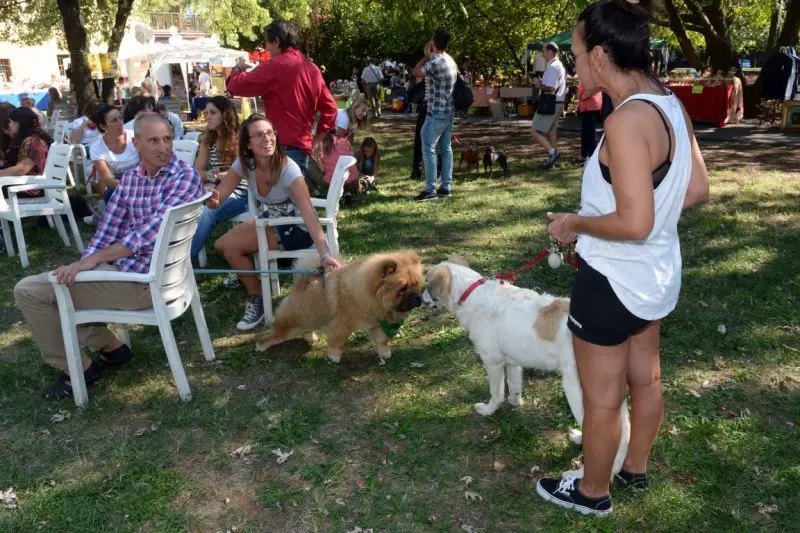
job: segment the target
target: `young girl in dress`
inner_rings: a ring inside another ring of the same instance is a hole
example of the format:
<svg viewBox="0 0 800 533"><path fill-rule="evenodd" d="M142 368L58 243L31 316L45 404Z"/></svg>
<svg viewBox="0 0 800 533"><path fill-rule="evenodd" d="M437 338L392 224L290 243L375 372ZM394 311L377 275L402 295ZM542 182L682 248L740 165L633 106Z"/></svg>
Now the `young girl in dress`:
<svg viewBox="0 0 800 533"><path fill-rule="evenodd" d="M376 178L379 171L380 157L377 143L373 137L366 137L362 143L360 151L357 157L357 169L359 173L359 180L365 189L371 188L376 189Z"/></svg>

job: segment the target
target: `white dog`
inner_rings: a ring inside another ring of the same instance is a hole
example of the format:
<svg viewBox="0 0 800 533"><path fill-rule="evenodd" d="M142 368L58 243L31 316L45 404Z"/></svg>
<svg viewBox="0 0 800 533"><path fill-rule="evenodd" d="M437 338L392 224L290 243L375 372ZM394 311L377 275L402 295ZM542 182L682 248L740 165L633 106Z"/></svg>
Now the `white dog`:
<svg viewBox="0 0 800 533"><path fill-rule="evenodd" d="M443 306L455 315L467 331L487 371L491 397L489 403L477 403L474 407L479 414L487 416L495 412L505 399L505 375L509 390L508 403L514 406L522 405L522 368L533 368L561 373L563 386L571 410L578 424L582 426L584 412L582 391L577 371L572 342L572 335L567 326L570 300L516 287L507 282L486 278L466 266L462 259L451 259L432 268L426 273L427 287L422 296L423 304L430 307ZM620 470L626 455L630 436L630 427L627 403L623 402L621 409L621 441L613 466L612 477ZM570 430L570 441L581 445L583 435L577 430ZM576 471L563 472L564 476L581 478L584 472L582 467Z"/></svg>

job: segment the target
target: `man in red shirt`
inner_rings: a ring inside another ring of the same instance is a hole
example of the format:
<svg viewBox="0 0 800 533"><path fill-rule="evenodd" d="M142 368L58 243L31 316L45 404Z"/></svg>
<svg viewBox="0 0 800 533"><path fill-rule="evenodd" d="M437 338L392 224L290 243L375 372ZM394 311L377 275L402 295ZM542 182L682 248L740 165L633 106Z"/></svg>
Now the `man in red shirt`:
<svg viewBox="0 0 800 533"><path fill-rule="evenodd" d="M334 131L338 107L324 81L320 70L298 50L298 34L294 25L281 21L273 21L266 29L267 50L272 58L246 73L241 65L234 68L226 84L227 91L232 95L246 97L262 96L267 117L275 128L285 153L298 164L305 175L307 171L308 157L312 151L321 153L321 141L327 132ZM318 111L320 116L316 137L312 140L311 130Z"/></svg>

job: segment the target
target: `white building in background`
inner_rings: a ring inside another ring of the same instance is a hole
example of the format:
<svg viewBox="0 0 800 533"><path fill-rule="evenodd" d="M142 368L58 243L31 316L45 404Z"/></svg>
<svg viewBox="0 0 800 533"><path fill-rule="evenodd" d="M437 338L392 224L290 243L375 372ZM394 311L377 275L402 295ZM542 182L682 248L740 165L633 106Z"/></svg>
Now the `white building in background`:
<svg viewBox="0 0 800 533"><path fill-rule="evenodd" d="M149 66L144 51L149 43L167 43L176 39L191 40L208 37L202 19L188 12L159 12L148 14L147 20L130 19L121 46L119 55L128 59L119 61L121 75L128 77L131 84L139 84L144 77ZM22 46L7 42L0 42L0 88L6 83L29 90L34 86L54 85L66 88L68 84L65 73L70 63L70 57L67 51L59 47L57 41L54 39L37 46ZM161 65L153 75L162 85L171 84L181 93L183 85L179 69L176 77L170 65ZM102 53L107 51L106 45L98 46L94 45L89 48L91 53Z"/></svg>

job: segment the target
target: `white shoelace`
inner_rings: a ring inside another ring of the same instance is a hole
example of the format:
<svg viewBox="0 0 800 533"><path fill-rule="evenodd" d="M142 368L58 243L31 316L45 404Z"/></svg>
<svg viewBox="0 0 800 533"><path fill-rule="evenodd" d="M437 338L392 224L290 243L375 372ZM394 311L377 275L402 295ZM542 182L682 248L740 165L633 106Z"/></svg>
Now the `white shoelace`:
<svg viewBox="0 0 800 533"><path fill-rule="evenodd" d="M575 490L575 484L576 478L572 477L564 477L560 482L558 487L555 492L559 492L566 496L570 496L570 491Z"/></svg>

